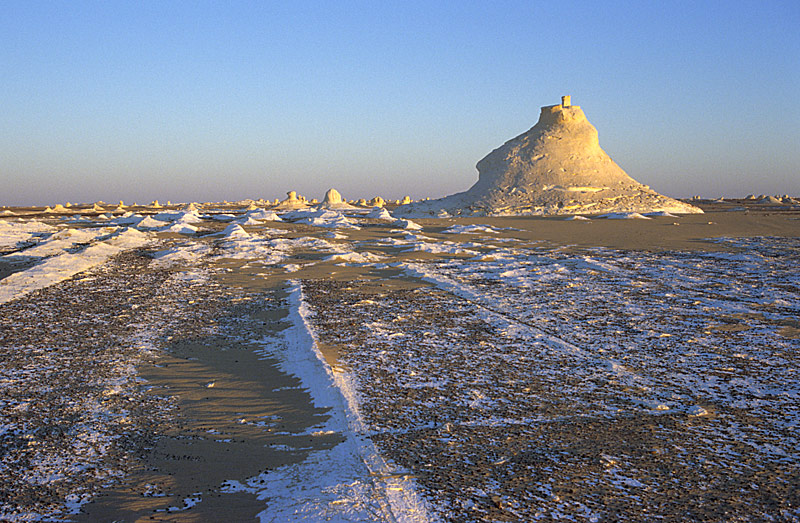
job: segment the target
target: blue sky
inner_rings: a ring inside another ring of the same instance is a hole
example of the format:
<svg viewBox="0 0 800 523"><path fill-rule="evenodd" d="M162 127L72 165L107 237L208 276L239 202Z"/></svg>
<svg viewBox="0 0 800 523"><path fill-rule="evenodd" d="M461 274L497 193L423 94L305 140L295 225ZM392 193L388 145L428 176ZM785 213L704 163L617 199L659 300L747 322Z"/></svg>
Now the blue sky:
<svg viewBox="0 0 800 523"><path fill-rule="evenodd" d="M557 104L562 94L570 94L598 130L602 148L634 178L670 196L742 196L750 192L800 194L800 9L799 2L692 2L232 2L4 2L0 19L0 204L13 205L96 201L201 201L284 196L288 189L318 199L332 186L346 197L438 197L468 188L478 179L474 164L493 149L536 124L540 106Z"/></svg>

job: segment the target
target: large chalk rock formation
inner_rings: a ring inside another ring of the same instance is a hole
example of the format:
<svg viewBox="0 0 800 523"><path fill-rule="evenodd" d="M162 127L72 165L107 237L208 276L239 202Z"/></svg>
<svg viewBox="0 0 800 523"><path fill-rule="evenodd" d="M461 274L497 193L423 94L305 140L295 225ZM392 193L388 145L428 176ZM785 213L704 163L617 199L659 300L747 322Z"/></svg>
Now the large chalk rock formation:
<svg viewBox="0 0 800 523"><path fill-rule="evenodd" d="M589 123L580 107L570 105L569 96L564 96L560 105L542 107L539 120L535 126L523 134L510 140L478 162L479 180L469 190L440 199L414 203L399 207L395 214L414 215L497 215L605 213L610 212L642 212L665 211L675 213L698 213L703 211L690 205L659 194L628 176L600 147L597 130Z"/></svg>

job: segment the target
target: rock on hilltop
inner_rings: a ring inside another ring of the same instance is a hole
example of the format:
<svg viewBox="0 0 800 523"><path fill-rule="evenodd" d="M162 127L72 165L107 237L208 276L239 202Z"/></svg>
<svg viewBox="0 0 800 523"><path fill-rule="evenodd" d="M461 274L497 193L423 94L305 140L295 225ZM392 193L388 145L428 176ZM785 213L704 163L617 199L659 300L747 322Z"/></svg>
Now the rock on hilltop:
<svg viewBox="0 0 800 523"><path fill-rule="evenodd" d="M539 120L533 128L510 140L478 162L479 180L469 190L440 199L414 203L397 208L398 213L406 215L434 215L447 213L453 215L486 215L565 214L621 212L643 212L702 213L699 208L659 194L628 176L600 147L597 130L589 123L580 107L570 105L569 96L564 96L561 104L542 107Z"/></svg>

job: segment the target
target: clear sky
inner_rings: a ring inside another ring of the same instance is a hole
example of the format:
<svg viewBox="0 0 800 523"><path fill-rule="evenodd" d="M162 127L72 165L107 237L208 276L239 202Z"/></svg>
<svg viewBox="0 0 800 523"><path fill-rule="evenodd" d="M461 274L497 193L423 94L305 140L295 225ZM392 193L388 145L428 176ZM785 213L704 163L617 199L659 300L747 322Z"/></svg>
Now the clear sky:
<svg viewBox="0 0 800 523"><path fill-rule="evenodd" d="M97 201L200 201L282 197L292 188L312 199L334 186L346 197L437 197L467 189L477 180L476 161L537 122L540 106L556 104L567 93L598 130L602 148L634 178L669 196L743 196L748 193L800 193L800 1L475 2L387 1L345 2L14 1L6 0L0 10L0 204L13 205Z"/></svg>

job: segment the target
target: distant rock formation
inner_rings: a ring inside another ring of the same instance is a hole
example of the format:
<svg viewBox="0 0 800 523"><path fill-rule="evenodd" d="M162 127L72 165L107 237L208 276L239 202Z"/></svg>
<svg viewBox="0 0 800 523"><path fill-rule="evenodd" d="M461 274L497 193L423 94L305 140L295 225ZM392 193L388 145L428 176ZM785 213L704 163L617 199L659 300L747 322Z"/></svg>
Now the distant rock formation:
<svg viewBox="0 0 800 523"><path fill-rule="evenodd" d="M345 202L340 193L336 189L330 188L326 193L322 202L318 207L329 209L340 209L338 210L355 209L346 202Z"/></svg>
<svg viewBox="0 0 800 523"><path fill-rule="evenodd" d="M477 164L479 179L469 190L440 199L413 203L397 208L396 215L523 215L596 214L612 212L640 212L703 213L699 208L659 194L628 176L600 147L597 131L588 121L580 107L570 105L570 96L564 96L561 104L542 107L539 120L534 127L491 152Z"/></svg>
<svg viewBox="0 0 800 523"><path fill-rule="evenodd" d="M336 205L344 203L341 195L336 189L330 188L326 193L323 200L323 205Z"/></svg>
<svg viewBox="0 0 800 523"><path fill-rule="evenodd" d="M302 196L298 197L296 191L287 191L287 198L277 204L274 208L284 210L300 209L308 207L308 206L305 200Z"/></svg>
<svg viewBox="0 0 800 523"><path fill-rule="evenodd" d="M779 205L783 203L781 200L774 196L764 196L764 197L758 200L758 203L775 205Z"/></svg>

